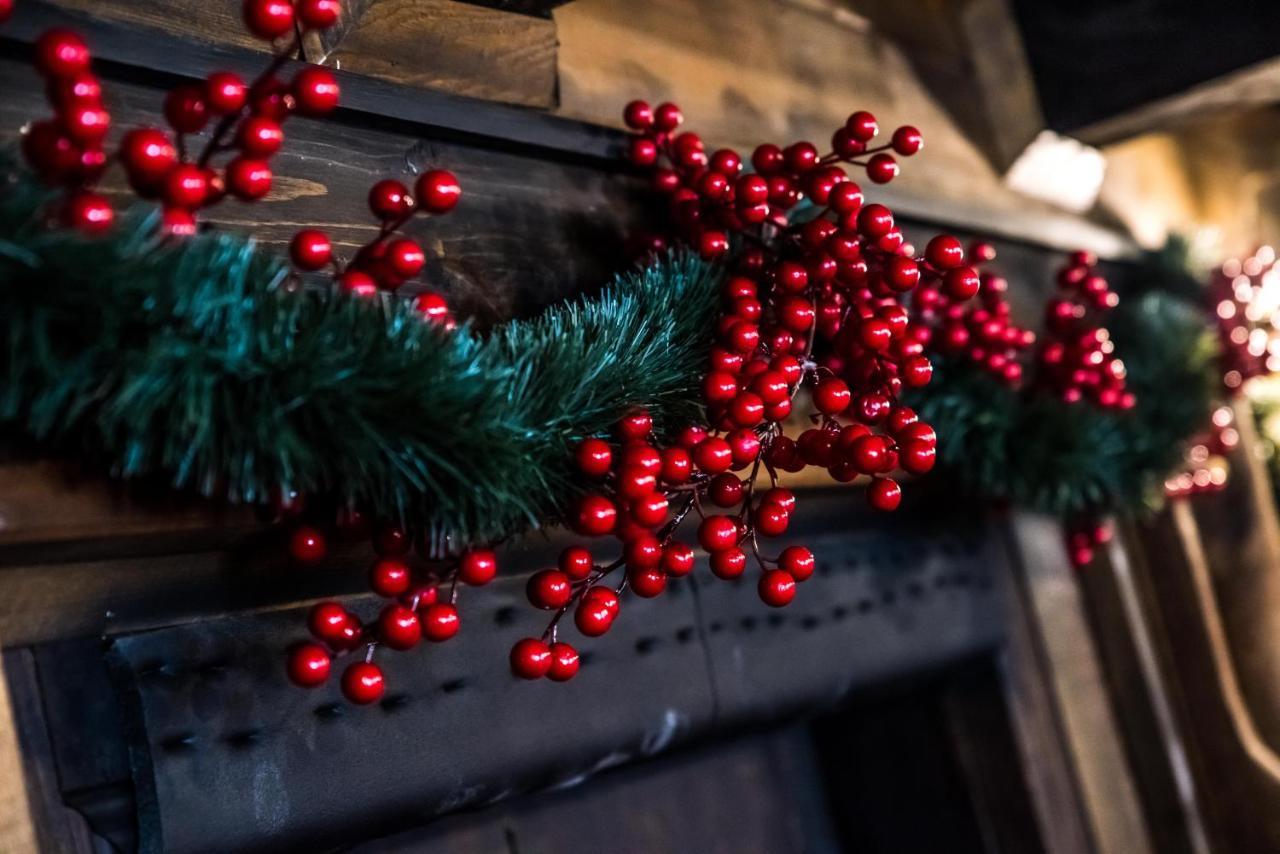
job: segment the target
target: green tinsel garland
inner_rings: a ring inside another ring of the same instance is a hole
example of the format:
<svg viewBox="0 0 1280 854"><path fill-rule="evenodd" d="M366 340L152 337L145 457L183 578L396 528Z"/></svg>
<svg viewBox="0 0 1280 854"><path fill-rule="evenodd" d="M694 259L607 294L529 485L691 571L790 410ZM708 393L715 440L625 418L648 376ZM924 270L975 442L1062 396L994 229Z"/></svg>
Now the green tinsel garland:
<svg viewBox="0 0 1280 854"><path fill-rule="evenodd" d="M118 477L163 476L174 486L253 503L282 486L348 498L393 519L399 517L474 541L492 541L549 519L578 491L571 470L571 445L584 436L606 432L628 405L644 404L669 425L698 415L698 385L718 304L718 272L694 258L679 256L619 279L591 299L552 308L533 320L512 322L482 338L466 328L448 334L423 321L404 300L368 301L322 289L286 290L286 266L245 237L213 232L176 245L156 243L154 214L133 210L107 239L85 239L70 231L46 229L39 214L49 194L25 179L0 191L0 344L6 363L0 376L0 422L43 444L105 462Z"/></svg>
<svg viewBox="0 0 1280 854"><path fill-rule="evenodd" d="M1180 464L1184 441L1207 425L1219 381L1215 376L1216 343L1201 310L1177 296L1154 291L1123 300L1106 324L1128 371L1127 386L1136 394L1137 406L1130 412L1108 412L1086 404L1066 405L1055 398L1010 390L973 366L952 361L940 363L932 383L913 397L912 404L938 432L940 465L969 493L1008 500L1025 507L1062 515L1103 512L1136 507L1159 499L1164 478Z"/></svg>
<svg viewBox="0 0 1280 854"><path fill-rule="evenodd" d="M282 486L335 496L471 541L492 541L553 519L580 487L571 470L571 445L581 437L606 432L626 406L644 404L668 427L700 414L698 387L718 310L718 272L694 258L677 256L621 278L594 298L549 309L536 319L512 322L483 337L464 327L451 335L423 322L404 301L351 299L322 288L289 290L284 263L243 237L215 232L175 245L154 240L154 214L132 210L107 240L45 228L40 215L51 195L24 176L0 190L0 346L7 359L0 380L0 425L49 447L103 461L118 477L161 476L174 486L253 503ZM941 362L933 383L910 401L939 432L942 467L968 492L1059 513L1108 511L1149 498L1180 459L1183 440L1204 426L1215 387L1212 339L1200 312L1174 295L1151 293L1125 301L1109 323L1139 402L1133 413L1109 413L1008 389L966 364ZM19 173L0 157L0 175Z"/></svg>

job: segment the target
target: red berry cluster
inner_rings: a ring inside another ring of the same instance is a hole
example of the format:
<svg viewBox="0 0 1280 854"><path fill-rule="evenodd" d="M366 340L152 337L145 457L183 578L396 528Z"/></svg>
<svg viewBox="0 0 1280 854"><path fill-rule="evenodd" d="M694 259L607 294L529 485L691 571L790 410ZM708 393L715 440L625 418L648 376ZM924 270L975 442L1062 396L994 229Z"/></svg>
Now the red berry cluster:
<svg viewBox="0 0 1280 854"><path fill-rule="evenodd" d="M832 150L825 154L809 141L756 147L748 171L738 153L724 148L709 155L697 134L677 131L683 117L673 103L652 108L638 100L626 106L624 121L637 132L629 148L632 163L650 169L654 187L668 196L674 238L697 247L705 258L726 260L735 274L725 283L723 311L704 389L713 434L692 450L701 472L708 477L761 460L774 480L778 471L797 471L807 465L823 466L839 482L869 475L868 501L880 510L897 508L902 491L889 474L899 468L918 475L934 464L935 432L898 401L903 388L927 385L932 374L906 295L930 287L957 303L975 296L980 286L978 272L967 265L958 240L945 234L931 241L923 258L916 258L886 206L864 203L862 189L846 175L846 163L863 169L873 182L886 183L899 172L893 154L910 156L922 148L921 134L912 127L897 128L888 144L871 146L879 131L874 115L856 111L832 136ZM780 431L802 385L810 385L816 426L793 440ZM833 344L821 366L812 355L818 338Z"/></svg>
<svg viewBox="0 0 1280 854"><path fill-rule="evenodd" d="M1110 542L1113 536L1113 529L1110 522L1090 516L1083 516L1067 522L1066 535L1069 558L1075 568L1081 569L1092 563L1096 550Z"/></svg>
<svg viewBox="0 0 1280 854"><path fill-rule="evenodd" d="M795 495L775 484L757 492L757 479L763 459L763 432L739 426L721 438L696 425L685 428L674 443L664 445L654 439L652 417L638 408L619 421L614 442L589 437L577 446L574 459L580 472L601 485L580 499L570 520L575 532L592 538L613 535L621 541L621 555L607 564L598 564L591 550L579 544L564 549L555 568L535 573L528 583L527 596L533 607L555 612L541 638L523 638L511 651L512 672L526 680L547 676L560 682L574 674L563 665L567 656L578 657L572 647L558 640L559 622L572 610L574 627L585 637L600 637L612 627L627 591L644 598L658 597L666 590L668 579L686 576L694 569L696 553L692 545L674 539L680 524L694 510L700 518L696 540L709 553L712 573L723 579L737 579L745 573L751 552L761 571L756 587L763 601L778 608L793 600L797 584L812 576L815 558L806 547L791 546L772 559L762 555L760 539L778 537L786 531L796 504ZM614 586L605 579L621 568L623 579ZM752 473L745 479L738 473L750 467Z"/></svg>
<svg viewBox="0 0 1280 854"><path fill-rule="evenodd" d="M213 72L200 84L180 85L169 92L163 106L170 133L156 128L133 128L122 137L117 154L132 188L141 198L159 200L164 207L162 227L167 234L182 236L196 233L196 213L231 196L247 201L262 199L273 184L270 159L284 143L282 124L289 115L322 116L334 109L339 99L339 86L329 71L309 65L286 83L276 75L297 49L303 31L328 29L338 21L341 0L245 0L243 11L245 25L254 36L281 45L266 69L249 84L233 72ZM43 33L36 45L36 66L49 81L49 96L56 118L33 125L23 141L28 162L48 181L65 185L71 190L64 205L64 222L94 234L105 230L114 218L110 204L92 189L110 161L102 146L111 120L101 103L102 85L89 71L89 50L75 33L58 29ZM199 155L188 157L186 139L217 120Z"/></svg>
<svg viewBox="0 0 1280 854"><path fill-rule="evenodd" d="M959 301L935 286L917 288L914 301L923 323L919 329L920 338L931 350L955 358L965 359L985 370L1011 387L1018 387L1023 376L1022 356L1036 341L1036 333L1012 323L1007 297L1008 283L1002 276L979 268L979 302ZM979 241L970 246L969 256L978 264L996 260L996 250L990 243Z"/></svg>
<svg viewBox="0 0 1280 854"><path fill-rule="evenodd" d="M1225 457L1239 444L1239 434L1234 425L1234 412L1230 406L1220 406L1212 413L1210 429L1191 441L1185 455L1183 469L1165 480L1165 494L1171 498L1184 497L1220 491L1225 487L1229 472Z"/></svg>
<svg viewBox="0 0 1280 854"><path fill-rule="evenodd" d="M1062 295L1050 300L1046 310L1046 337L1039 354L1037 384L1070 405L1086 399L1105 409L1131 410L1136 402L1134 395L1125 389L1125 372L1123 363L1116 355L1107 330L1099 324L1100 317L1118 304L1118 298L1095 268L1096 260L1090 253L1078 251L1072 254L1068 263L1058 274L1057 281Z"/></svg>
<svg viewBox="0 0 1280 854"><path fill-rule="evenodd" d="M1280 371L1280 334L1274 322L1278 301L1276 295L1280 288L1280 268L1276 263L1276 253L1270 246L1263 246L1247 258L1231 258L1212 274L1209 286L1209 301L1217 322L1222 353L1221 357L1224 385L1232 392L1238 392L1248 379Z"/></svg>
<svg viewBox="0 0 1280 854"><path fill-rule="evenodd" d="M377 235L357 251L353 259L344 266L334 256L330 239L324 232L314 229L302 229L291 240L290 253L294 266L302 271L316 271L330 266L342 291L358 296L373 297L381 289L393 291L420 274L426 263L425 252L417 242L398 232L418 213L443 215L455 207L461 196L461 189L455 176L448 171L437 169L425 172L418 177L413 191L399 181L390 178L380 181L371 188L368 199L369 208L380 225ZM447 304L440 294L428 291L417 294L413 303L423 317L452 329L455 325Z"/></svg>
<svg viewBox="0 0 1280 854"><path fill-rule="evenodd" d="M388 601L375 620L365 623L336 602L322 602L312 607L307 624L315 640L295 645L289 653L287 667L289 678L300 686L315 687L328 680L333 659L363 649L363 654L345 668L341 681L342 693L352 703L369 704L381 698L385 690L385 677L373 658L380 648L406 652L423 642L440 643L455 637L461 624L458 606L459 584L476 587L488 584L497 574L497 556L487 548L472 548L449 560L436 560L430 543L420 537L417 550L423 559L415 562L410 553L413 537L396 525L383 525L371 536L376 557L368 574L372 591ZM314 528L307 526L296 528L289 543L294 559L311 564L324 556L324 535ZM568 678L577 667L577 655L564 644L554 651L556 673ZM346 510L337 527L347 531L363 529L364 523L359 514Z"/></svg>
<svg viewBox="0 0 1280 854"><path fill-rule="evenodd" d="M67 190L59 215L63 223L90 233L101 233L111 226L115 214L108 200L94 189L109 163L103 144L111 123L111 116L103 107L101 82L90 72L91 54L85 42L69 30L55 29L43 33L37 42L35 65L46 81L48 100L54 111L54 117L32 123L22 139L24 157L45 182L62 186Z"/></svg>

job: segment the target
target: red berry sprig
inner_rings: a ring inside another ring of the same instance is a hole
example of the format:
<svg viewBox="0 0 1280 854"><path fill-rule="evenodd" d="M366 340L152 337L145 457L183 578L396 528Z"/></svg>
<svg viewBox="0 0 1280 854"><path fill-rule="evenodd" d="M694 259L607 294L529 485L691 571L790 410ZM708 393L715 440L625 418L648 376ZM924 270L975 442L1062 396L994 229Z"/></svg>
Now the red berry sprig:
<svg viewBox="0 0 1280 854"><path fill-rule="evenodd" d="M1061 295L1050 300L1046 310L1046 333L1039 355L1036 381L1038 386L1054 394L1070 405L1086 399L1104 409L1130 410L1136 403L1135 396L1125 388L1125 372L1123 363L1116 355L1108 332L1100 323L1100 318L1117 305L1119 299L1095 268L1096 260L1091 253L1075 252L1057 277Z"/></svg>
<svg viewBox="0 0 1280 854"><path fill-rule="evenodd" d="M979 298L977 302L958 300L945 289L925 285L915 290L914 301L922 322L911 329L912 337L931 351L966 360L980 367L1010 387L1018 387L1025 372L1021 357L1036 341L1035 333L1013 323L1007 298L1008 282L1002 277L979 267ZM978 242L970 247L969 255L980 265L996 260L996 250L990 243Z"/></svg>

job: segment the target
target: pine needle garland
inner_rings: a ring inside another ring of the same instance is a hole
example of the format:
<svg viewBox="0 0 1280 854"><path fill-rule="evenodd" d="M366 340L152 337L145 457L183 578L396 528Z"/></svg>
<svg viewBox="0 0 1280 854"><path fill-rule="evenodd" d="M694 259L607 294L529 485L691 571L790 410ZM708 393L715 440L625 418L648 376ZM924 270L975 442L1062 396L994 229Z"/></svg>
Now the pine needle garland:
<svg viewBox="0 0 1280 854"><path fill-rule="evenodd" d="M242 236L212 232L176 245L156 243L154 214L133 210L107 239L84 239L72 231L46 228L40 215L48 194L23 180L0 194L0 344L6 357L0 390L0 422L47 446L103 461L120 478L163 476L173 487L254 503L281 487L342 497L381 515L474 542L493 541L555 517L560 503L577 495L569 450L580 437L606 432L628 405L646 405L667 426L698 416L697 389L717 306L718 273L695 258L679 255L620 278L593 298L552 308L533 320L513 322L483 337L465 327L451 334L423 321L405 301L355 299L324 288L290 289L284 264Z"/></svg>

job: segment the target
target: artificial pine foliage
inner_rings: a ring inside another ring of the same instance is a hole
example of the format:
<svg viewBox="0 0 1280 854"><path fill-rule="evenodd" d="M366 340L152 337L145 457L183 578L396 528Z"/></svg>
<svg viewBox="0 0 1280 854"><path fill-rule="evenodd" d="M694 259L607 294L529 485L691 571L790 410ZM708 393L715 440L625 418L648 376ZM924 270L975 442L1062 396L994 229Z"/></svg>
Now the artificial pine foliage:
<svg viewBox="0 0 1280 854"><path fill-rule="evenodd" d="M0 193L0 347L5 354L0 421L31 439L102 462L121 478L161 475L177 487L254 503L281 487L346 498L386 518L399 518L473 542L494 540L554 517L561 503L577 495L569 449L584 436L605 432L628 405L646 404L663 423L677 424L697 414L697 389L717 305L718 271L694 258L677 255L620 278L593 298L552 308L533 320L513 322L483 337L465 327L451 333L423 320L408 302L390 297L371 301L323 288L296 288L284 263L245 237L213 231L182 242L157 243L154 214L135 209L105 238L85 238L74 231L47 228L41 212L50 194L22 178Z"/></svg>

